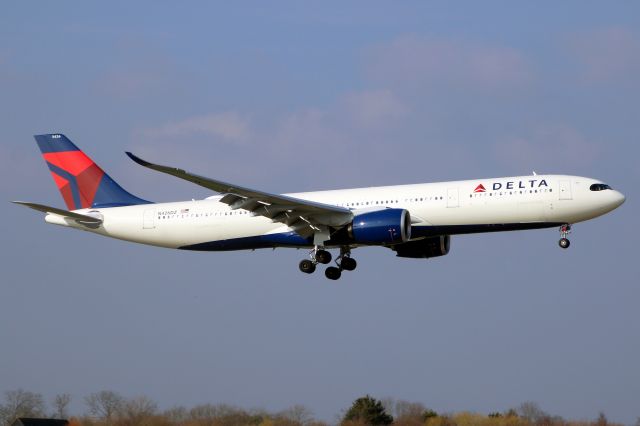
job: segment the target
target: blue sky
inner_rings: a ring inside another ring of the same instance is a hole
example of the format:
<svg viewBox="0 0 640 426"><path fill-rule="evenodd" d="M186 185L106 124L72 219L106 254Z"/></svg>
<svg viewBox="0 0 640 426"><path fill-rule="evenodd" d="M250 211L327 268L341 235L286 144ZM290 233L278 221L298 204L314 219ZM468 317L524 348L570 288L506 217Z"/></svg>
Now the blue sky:
<svg viewBox="0 0 640 426"><path fill-rule="evenodd" d="M67 391L75 397L74 411L83 412L83 396L107 388L129 396L145 394L166 408L174 404L227 403L278 410L300 402L328 421L362 394L418 401L438 411L473 410L487 413L535 400L548 412L572 418L594 418L601 409L612 419L631 424L640 414L640 319L637 263L640 108L640 8L637 2L489 2L295 2L267 3L159 2L11 2L0 15L0 155L3 235L0 310L0 392L21 387L48 396ZM204 175L270 191L285 192L550 172L600 178L626 194L627 202L612 214L574 227L571 250L560 251L555 230L453 237L450 256L426 261L396 259L388 249L358 249L358 271L333 284L320 275L302 276L296 264L307 253L291 250L226 253L188 253L134 245L46 225L37 214L7 203L16 198L63 206L31 135L63 131L129 191L156 202L209 196L204 189L140 168L123 155L130 150L152 161L174 164Z"/></svg>

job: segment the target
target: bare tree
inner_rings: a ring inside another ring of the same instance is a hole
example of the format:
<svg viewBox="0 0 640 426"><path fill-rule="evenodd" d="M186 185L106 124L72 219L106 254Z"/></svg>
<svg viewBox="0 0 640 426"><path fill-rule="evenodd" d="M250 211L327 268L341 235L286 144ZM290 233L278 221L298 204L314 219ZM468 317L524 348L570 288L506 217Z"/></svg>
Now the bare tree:
<svg viewBox="0 0 640 426"><path fill-rule="evenodd" d="M416 402L411 402L402 400L398 400L395 405L395 419L394 424L406 426L413 425L423 425L426 419L432 411L428 410L422 403Z"/></svg>
<svg viewBox="0 0 640 426"><path fill-rule="evenodd" d="M422 403L416 402L412 402L401 400L397 400L395 407L395 415L398 417L414 417L421 418L427 409Z"/></svg>
<svg viewBox="0 0 640 426"><path fill-rule="evenodd" d="M536 423L540 421L544 418L549 417L549 415L541 409L537 403L529 401L523 403L519 406L517 411L521 417L532 423Z"/></svg>
<svg viewBox="0 0 640 426"><path fill-rule="evenodd" d="M112 421L122 408L124 400L120 395L112 391L106 391L106 390L91 394L85 398L85 402L89 409L89 414L93 416L98 417L108 422L108 423Z"/></svg>
<svg viewBox="0 0 640 426"><path fill-rule="evenodd" d="M44 415L45 407L44 399L41 394L25 391L21 389L5 392L5 403L0 406L0 422L3 424L7 424L17 417L39 417Z"/></svg>
<svg viewBox="0 0 640 426"><path fill-rule="evenodd" d="M219 416L220 412L219 407L215 405L211 404L202 404L192 407L189 411L189 417L194 420L214 419Z"/></svg>
<svg viewBox="0 0 640 426"><path fill-rule="evenodd" d="M68 408L71 401L71 394L66 393L56 395L53 401L54 411L55 409L53 416L61 419L65 419L69 417Z"/></svg>
<svg viewBox="0 0 640 426"><path fill-rule="evenodd" d="M390 397L386 397L381 399L380 400L380 401L386 412L393 415L395 412L396 402L394 398Z"/></svg>
<svg viewBox="0 0 640 426"><path fill-rule="evenodd" d="M599 414L595 424L598 426L607 426L608 424L608 420L604 412L599 412Z"/></svg>
<svg viewBox="0 0 640 426"><path fill-rule="evenodd" d="M170 420L171 422L176 424L186 422L189 418L189 411L183 406L175 406L168 409L163 412L163 416Z"/></svg>
<svg viewBox="0 0 640 426"><path fill-rule="evenodd" d="M310 424L313 420L313 412L306 407L302 405L297 404L279 413L278 416L291 421L297 424L302 425L306 425Z"/></svg>
<svg viewBox="0 0 640 426"><path fill-rule="evenodd" d="M124 401L120 410L120 417L127 425L138 425L143 424L143 422L156 414L158 410L157 404L145 396L140 396Z"/></svg>

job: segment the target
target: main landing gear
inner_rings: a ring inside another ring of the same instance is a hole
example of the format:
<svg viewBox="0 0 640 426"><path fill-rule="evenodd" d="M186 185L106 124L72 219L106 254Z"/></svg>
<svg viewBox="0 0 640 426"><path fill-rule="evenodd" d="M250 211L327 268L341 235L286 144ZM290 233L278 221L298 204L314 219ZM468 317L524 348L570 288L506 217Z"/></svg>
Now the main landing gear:
<svg viewBox="0 0 640 426"><path fill-rule="evenodd" d="M565 224L560 227L560 233L561 237L559 241L559 246L564 249L567 249L570 245L570 241L567 237L568 235L571 231L571 225L569 224Z"/></svg>
<svg viewBox="0 0 640 426"><path fill-rule="evenodd" d="M330 266L326 268L325 275L328 279L335 280L340 278L343 270L352 271L356 268L357 262L351 257L350 248L348 247L341 247L340 254L335 262L338 267ZM310 274L314 272L318 263L323 264L329 264L332 258L331 253L319 246L316 246L310 253L310 259L305 259L300 262L299 268L302 272Z"/></svg>

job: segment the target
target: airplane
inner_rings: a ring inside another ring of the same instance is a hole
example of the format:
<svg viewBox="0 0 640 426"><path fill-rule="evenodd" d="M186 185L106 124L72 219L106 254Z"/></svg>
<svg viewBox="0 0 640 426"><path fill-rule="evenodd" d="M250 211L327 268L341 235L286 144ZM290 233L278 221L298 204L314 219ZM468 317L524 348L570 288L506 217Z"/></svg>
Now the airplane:
<svg viewBox="0 0 640 426"><path fill-rule="evenodd" d="M138 165L194 183L218 194L200 200L156 203L139 198L126 191L62 133L35 135L37 144L67 206L67 210L35 203L19 201L13 202L46 213L45 222L123 240L168 248L202 251L221 251L284 247L310 250L308 259L300 261L299 270L311 275L319 264L328 265L332 260L331 248L340 250L332 265L325 269L326 278L338 280L344 271L353 271L358 264L351 254L353 249L364 246L378 246L392 249L399 258L432 258L449 254L451 235L560 227L560 248L568 248L571 225L603 215L619 207L625 200L625 196L601 181L584 177L561 175L537 175L482 179L283 194L273 194L197 175L181 169L150 163L129 152L125 153Z"/></svg>

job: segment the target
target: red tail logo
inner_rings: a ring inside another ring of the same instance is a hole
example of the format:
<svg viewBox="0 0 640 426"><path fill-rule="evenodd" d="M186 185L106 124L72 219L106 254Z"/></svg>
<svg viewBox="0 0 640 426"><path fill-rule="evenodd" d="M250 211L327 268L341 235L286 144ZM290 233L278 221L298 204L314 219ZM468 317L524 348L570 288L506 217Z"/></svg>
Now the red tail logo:
<svg viewBox="0 0 640 426"><path fill-rule="evenodd" d="M104 173L92 160L81 151L77 150L75 151L43 153L43 155L50 169L54 179L69 209L72 210L91 207Z"/></svg>

